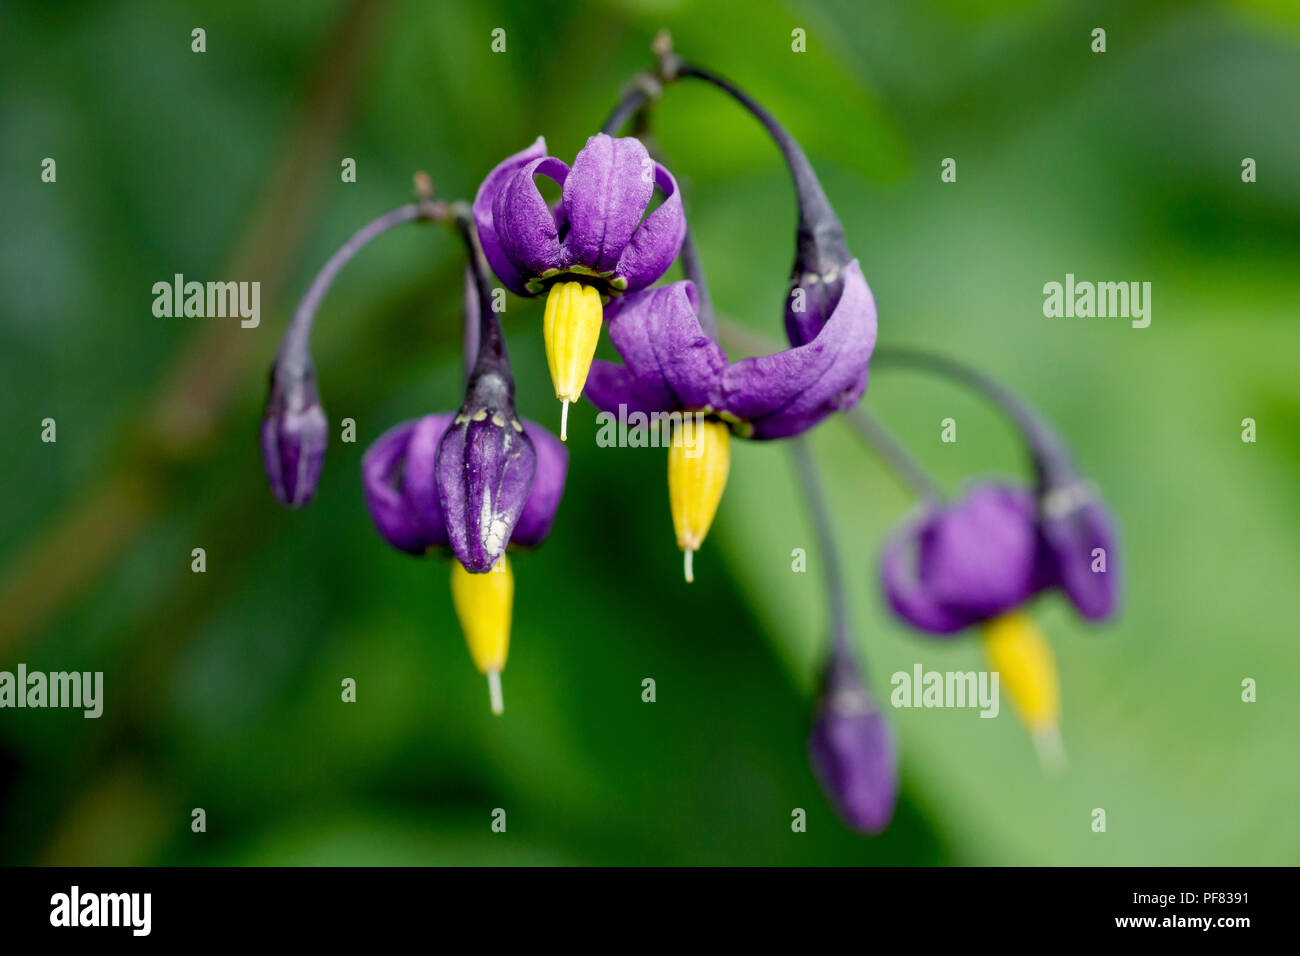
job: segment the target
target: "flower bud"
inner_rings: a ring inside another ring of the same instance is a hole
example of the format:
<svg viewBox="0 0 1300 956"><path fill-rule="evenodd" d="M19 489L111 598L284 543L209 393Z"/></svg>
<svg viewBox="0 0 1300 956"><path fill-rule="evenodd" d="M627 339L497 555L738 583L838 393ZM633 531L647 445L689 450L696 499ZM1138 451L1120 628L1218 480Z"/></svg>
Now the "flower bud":
<svg viewBox="0 0 1300 956"><path fill-rule="evenodd" d="M877 834L887 828L892 818L899 792L898 761L893 732L864 685L857 667L846 653L834 653L826 672L823 691L808 742L810 762L824 790L846 823L862 833Z"/></svg>
<svg viewBox="0 0 1300 956"><path fill-rule="evenodd" d="M291 371L277 363L271 370L269 393L260 436L265 470L272 490L281 503L296 508L305 505L314 494L321 471L328 438L328 423L320 403L313 368L309 365Z"/></svg>

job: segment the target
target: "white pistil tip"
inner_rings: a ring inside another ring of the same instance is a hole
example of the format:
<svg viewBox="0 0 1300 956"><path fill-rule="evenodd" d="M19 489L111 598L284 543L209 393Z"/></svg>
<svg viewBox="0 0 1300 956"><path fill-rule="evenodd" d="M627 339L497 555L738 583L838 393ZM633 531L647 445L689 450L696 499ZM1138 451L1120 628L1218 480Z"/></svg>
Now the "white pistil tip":
<svg viewBox="0 0 1300 956"><path fill-rule="evenodd" d="M693 572L693 550L688 549L684 551L684 569L685 581L692 584L694 579Z"/></svg>
<svg viewBox="0 0 1300 956"><path fill-rule="evenodd" d="M500 672L496 670L492 670L487 673L487 677L489 685L490 700L491 710L494 715L502 715L504 710L502 686Z"/></svg>
<svg viewBox="0 0 1300 956"><path fill-rule="evenodd" d="M1055 725L1037 730L1033 734L1033 739L1040 763L1044 772L1050 776L1059 776L1066 770L1067 760L1059 728Z"/></svg>
<svg viewBox="0 0 1300 956"><path fill-rule="evenodd" d="M570 402L568 399L562 399L562 416L560 436L562 441L567 441L567 425Z"/></svg>

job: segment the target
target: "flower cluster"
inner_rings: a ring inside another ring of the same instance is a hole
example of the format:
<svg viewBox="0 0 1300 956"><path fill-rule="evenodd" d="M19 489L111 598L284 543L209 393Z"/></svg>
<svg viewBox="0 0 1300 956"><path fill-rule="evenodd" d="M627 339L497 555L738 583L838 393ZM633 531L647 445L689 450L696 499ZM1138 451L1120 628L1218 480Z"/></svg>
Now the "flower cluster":
<svg viewBox="0 0 1300 956"><path fill-rule="evenodd" d="M329 260L294 314L273 367L261 439L267 475L278 500L294 508L310 501L322 469L327 431L309 348L312 319L335 273L370 240L402 222L437 221L455 226L467 250L465 313L467 379L459 408L400 422L380 434L360 464L365 502L381 538L400 552L451 558L451 596L475 664L488 677L493 711L502 710L500 675L507 661L514 583L507 551L540 546L554 525L570 462L565 442L571 406L584 396L600 411L664 416L676 424L668 452L669 510L687 581L720 505L731 466L730 441L796 439L834 414L855 409L865 392L878 334L875 299L828 199L799 144L771 114L732 84L661 49L657 73L631 89L602 130L591 136L570 165L550 154L542 137L490 170L471 204L435 202L425 186L414 201L364 227ZM927 494L927 509L886 546L881 572L889 604L904 621L943 636L977 625L1032 729L1056 728L1056 678L1047 645L1019 610L1037 594L1059 588L1090 621L1105 618L1115 606L1115 574L1095 574L1114 547L1111 523L1053 434L1021 404L1011 409L1028 428L1040 482L1034 492L1001 485L978 485L953 505ZM789 167L798 209L795 254L783 315L787 347L733 361L719 342L707 286L690 237L678 183L641 138L617 135L624 120L659 96L663 84L686 78L700 79L726 93L765 126ZM834 541L835 521L821 494L815 467L801 441L795 441L799 469L825 553L833 630L808 744L811 764L846 822L864 833L887 827L898 796L898 751L892 730L870 692L851 630ZM542 325L546 361L562 411L559 437L516 414L514 381L489 275L520 297L545 297ZM594 359L603 327L622 362ZM559 187L560 201L550 205L537 186L541 176ZM686 278L656 285L679 260Z"/></svg>

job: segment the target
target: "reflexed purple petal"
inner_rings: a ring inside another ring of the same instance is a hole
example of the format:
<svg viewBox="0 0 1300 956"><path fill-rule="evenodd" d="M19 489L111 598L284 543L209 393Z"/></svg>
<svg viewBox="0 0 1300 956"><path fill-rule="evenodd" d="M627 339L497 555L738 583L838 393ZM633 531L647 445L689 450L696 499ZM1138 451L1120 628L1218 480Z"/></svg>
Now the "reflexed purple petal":
<svg viewBox="0 0 1300 956"><path fill-rule="evenodd" d="M427 547L447 547L449 542L445 521L441 509L437 487L436 454L442 436L453 420L454 413L431 414L419 419L409 437L400 478L400 487L408 505L411 516Z"/></svg>
<svg viewBox="0 0 1300 956"><path fill-rule="evenodd" d="M625 414L640 411L648 415L657 412L670 412L678 409L675 399L657 376L644 380L637 378L626 366L598 359L593 361L582 395L600 411L618 415L620 406L625 407Z"/></svg>
<svg viewBox="0 0 1300 956"><path fill-rule="evenodd" d="M524 284L531 278L565 265L564 253L560 246L555 215L542 196L534 179L535 175L545 175L563 186L569 173L568 167L558 159L542 157L531 160L506 177L493 200L492 221L501 250ZM517 292L528 290L516 288Z"/></svg>
<svg viewBox="0 0 1300 956"><path fill-rule="evenodd" d="M389 429L367 449L362 460L362 478L365 501L377 530L395 548L416 555L423 555L428 547L422 531L422 522L399 489L400 473L411 435L417 426L417 421L408 421Z"/></svg>
<svg viewBox="0 0 1300 956"><path fill-rule="evenodd" d="M524 420L523 425L536 453L537 463L532 486L511 538L511 544L526 547L536 547L546 538L552 527L565 486L569 457L567 449L550 431L532 421Z"/></svg>
<svg viewBox="0 0 1300 956"><path fill-rule="evenodd" d="M496 275L505 286L518 294L526 294L525 281L503 250L493 222L493 206L496 195L511 175L523 166L546 155L545 137L539 137L532 145L506 159L491 171L480 186L473 202L473 216L485 256Z"/></svg>
<svg viewBox="0 0 1300 956"><path fill-rule="evenodd" d="M899 794L898 757L892 729L863 685L855 667L849 661L832 662L808 741L810 762L822 786L845 821L860 832L875 834L886 830L892 818Z"/></svg>
<svg viewBox="0 0 1300 956"><path fill-rule="evenodd" d="M619 312L609 323L610 339L647 396L666 396L672 401L668 408L699 409L708 405L727 364L727 358L720 346L705 334L696 315L697 296L693 283L681 281L665 287L647 290L627 296Z"/></svg>
<svg viewBox="0 0 1300 956"><path fill-rule="evenodd" d="M766 356L742 360L730 366L724 373L713 405L753 424L752 439L784 438L805 431L832 413L853 406L865 391L869 360L876 339L876 313L874 300L856 259L846 266L844 290L830 319L810 343Z"/></svg>
<svg viewBox="0 0 1300 956"><path fill-rule="evenodd" d="M583 265L603 273L614 271L652 196L654 185L654 166L644 145L637 139L630 137L616 139L602 133L589 138L585 147L578 153L568 177L563 181L562 202L570 227L564 242L570 263Z"/></svg>
<svg viewBox="0 0 1300 956"><path fill-rule="evenodd" d="M444 434L437 452L436 469L440 503L452 549L464 567L474 573L488 572L507 546L527 500L536 468L536 455L530 438L497 414L485 413L466 419L462 414Z"/></svg>
<svg viewBox="0 0 1300 956"><path fill-rule="evenodd" d="M685 236L686 222L677 184L667 169L655 163L655 184L665 196L664 201L640 223L621 255L615 273L626 279L628 292L648 287L666 272L678 255Z"/></svg>
<svg viewBox="0 0 1300 956"><path fill-rule="evenodd" d="M1118 603L1121 579L1118 563L1118 545L1113 520L1103 505L1094 499L1056 511L1049 497L1040 521L1041 536L1053 568L1054 577L1083 617L1095 621L1104 620L1112 615ZM1105 571L1092 570L1099 557L1104 557ZM1094 556L1095 549L1101 549L1105 555Z"/></svg>

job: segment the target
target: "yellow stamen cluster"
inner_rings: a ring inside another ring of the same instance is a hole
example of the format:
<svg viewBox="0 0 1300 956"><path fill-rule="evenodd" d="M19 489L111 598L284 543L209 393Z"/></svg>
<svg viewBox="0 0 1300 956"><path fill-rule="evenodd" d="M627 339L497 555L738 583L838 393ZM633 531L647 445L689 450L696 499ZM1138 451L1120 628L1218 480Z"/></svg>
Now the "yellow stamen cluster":
<svg viewBox="0 0 1300 956"><path fill-rule="evenodd" d="M450 582L453 602L472 657L478 669L488 677L493 713L500 714L503 710L500 677L506 663L510 636L514 585L513 573L507 558L503 553L492 571L476 574L468 572L459 562L453 561Z"/></svg>
<svg viewBox="0 0 1300 956"><path fill-rule="evenodd" d="M603 316L603 307L599 293L591 286L575 281L555 282L551 287L545 305L543 334L549 369L557 397L564 402L560 438L567 441L567 422L569 403L578 401L586 381L598 342Z"/></svg>
<svg viewBox="0 0 1300 956"><path fill-rule="evenodd" d="M1050 769L1059 769L1064 759L1058 728L1061 708L1058 675L1050 645L1031 617L1022 612L1013 612L990 620L984 627L984 641L991 668L999 673L1000 685L1005 687L1022 720L1033 735L1043 761Z"/></svg>
<svg viewBox="0 0 1300 956"><path fill-rule="evenodd" d="M684 552L685 577L687 582L693 581L692 556L704 541L714 518L728 478L730 459L730 431L725 424L715 421L700 421L695 415L686 415L674 433L669 451L668 474L670 505L678 547Z"/></svg>

